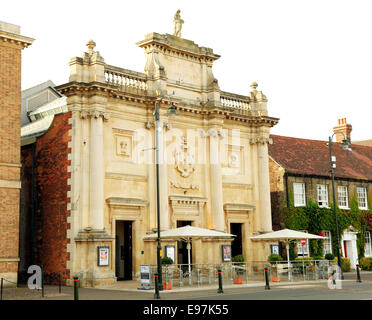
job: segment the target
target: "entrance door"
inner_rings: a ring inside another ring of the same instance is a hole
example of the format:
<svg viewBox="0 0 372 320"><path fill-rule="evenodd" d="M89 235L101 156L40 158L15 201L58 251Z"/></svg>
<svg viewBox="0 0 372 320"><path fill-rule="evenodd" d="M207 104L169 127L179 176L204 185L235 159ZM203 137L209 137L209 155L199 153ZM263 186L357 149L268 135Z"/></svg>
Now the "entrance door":
<svg viewBox="0 0 372 320"><path fill-rule="evenodd" d="M182 268L184 272L188 270L188 256L187 243L183 241L177 241L178 252L177 256L178 264L183 264ZM177 228L182 227L189 225L191 226L192 222L193 221L177 221ZM190 262L192 265L192 248L191 246L190 255Z"/></svg>
<svg viewBox="0 0 372 320"><path fill-rule="evenodd" d="M231 247L231 253L232 257L243 254L242 245L242 224L240 223L231 223L230 226L230 233L236 236L232 242Z"/></svg>
<svg viewBox="0 0 372 320"><path fill-rule="evenodd" d="M132 280L132 265L133 261L132 256L132 222L130 221L124 221L124 265L125 263L124 272L124 280Z"/></svg>
<svg viewBox="0 0 372 320"><path fill-rule="evenodd" d="M349 241L344 241L344 254L345 258L348 258L348 249L347 242Z"/></svg>
<svg viewBox="0 0 372 320"><path fill-rule="evenodd" d="M115 266L116 268L115 273L118 280L132 280L133 261L132 254L132 221L116 221L116 257Z"/></svg>

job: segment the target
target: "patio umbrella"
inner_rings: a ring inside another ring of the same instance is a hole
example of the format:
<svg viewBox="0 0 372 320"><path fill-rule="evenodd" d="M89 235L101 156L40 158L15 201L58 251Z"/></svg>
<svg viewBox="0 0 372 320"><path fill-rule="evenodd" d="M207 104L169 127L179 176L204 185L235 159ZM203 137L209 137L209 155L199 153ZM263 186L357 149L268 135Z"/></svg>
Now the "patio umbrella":
<svg viewBox="0 0 372 320"><path fill-rule="evenodd" d="M288 268L288 273L290 269L289 254L289 243L290 241L294 241L300 239L325 239L325 237L312 234L303 232L301 232L289 229L283 229L281 230L263 234L256 236L250 237L250 239L257 240L273 240L281 241L286 243L287 254Z"/></svg>
<svg viewBox="0 0 372 320"><path fill-rule="evenodd" d="M209 238L230 239L236 235L234 235L219 231L195 227L187 225L183 227L172 229L167 230L160 233L160 238L164 240L181 240L187 242L188 258L188 264L189 274L191 274L191 265L190 258L191 243L192 239ZM144 236L143 239L146 240L150 240L157 239L158 235L157 232L153 234Z"/></svg>

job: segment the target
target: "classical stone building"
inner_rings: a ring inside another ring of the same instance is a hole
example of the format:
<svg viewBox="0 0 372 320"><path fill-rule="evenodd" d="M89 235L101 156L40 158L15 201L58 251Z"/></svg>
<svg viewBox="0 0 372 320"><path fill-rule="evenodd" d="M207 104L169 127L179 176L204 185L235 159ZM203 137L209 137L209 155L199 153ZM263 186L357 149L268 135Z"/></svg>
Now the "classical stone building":
<svg viewBox="0 0 372 320"><path fill-rule="evenodd" d="M332 184L330 169L330 157L328 141L322 141L271 135L273 142L269 147L269 158L272 216L273 229L278 230L285 227L284 219L281 213L281 208L290 206L299 207L305 206L310 199L321 207L329 208L333 201ZM333 128L336 141L333 145L333 154L336 158L335 179L335 189L337 206L342 210L350 211L350 204L353 196L357 197L359 210L370 210L369 201L372 197L372 147L364 146L351 143L349 148L344 149L339 143L345 138L351 142L351 125L347 124L345 118L338 121L338 125ZM351 265L354 269L358 260L356 231L351 228L342 233L341 244L343 256L350 258ZM335 236L328 230L322 230L326 237L324 253L331 253L336 251L332 247L332 240ZM366 241L365 256L372 256L371 237L371 230L367 230L365 237ZM309 256L308 246L306 246L304 254Z"/></svg>
<svg viewBox="0 0 372 320"><path fill-rule="evenodd" d="M267 97L253 83L249 94L245 96L221 91L212 71L213 62L220 57L209 48L199 46L192 41L181 38L181 22L175 24L175 35L151 33L136 45L144 49L146 63L144 73L129 70L109 65L95 48L96 44L92 40L87 43L88 50L82 56L70 59L70 81L55 88L67 98L66 107L53 114L53 119L45 125L45 111L33 110L39 119L31 123L34 129L24 133L24 137L38 135L23 152L25 164L33 147L37 175L35 184L39 194L36 211L44 225L39 228L39 261L44 264L46 273L62 273L69 284L73 275L78 275L85 286L110 283L118 279L138 279L140 264L156 264L156 242L143 240L144 235L153 233L157 229L154 114L155 104L160 107L159 154L160 225L162 230L188 225L233 233L237 236L232 245L232 255L243 254L247 260L266 260L269 250L266 243L249 241L250 236L272 230L268 162L269 129L279 121L267 115ZM192 242L192 263L222 263L221 245L229 244L231 240L205 239ZM167 241L161 245L175 245L175 263L186 263L186 249L182 243ZM103 266L98 263L98 250L104 248L108 260ZM167 111L172 104L178 114L172 119L167 117Z"/></svg>
<svg viewBox="0 0 372 320"><path fill-rule="evenodd" d="M19 258L18 251L19 227L19 197L21 184L20 181L20 137L21 91L21 51L32 43L33 39L21 35L19 26L0 21L0 110L1 114L0 123L0 277L12 282L16 284ZM6 280L4 284L10 284Z"/></svg>

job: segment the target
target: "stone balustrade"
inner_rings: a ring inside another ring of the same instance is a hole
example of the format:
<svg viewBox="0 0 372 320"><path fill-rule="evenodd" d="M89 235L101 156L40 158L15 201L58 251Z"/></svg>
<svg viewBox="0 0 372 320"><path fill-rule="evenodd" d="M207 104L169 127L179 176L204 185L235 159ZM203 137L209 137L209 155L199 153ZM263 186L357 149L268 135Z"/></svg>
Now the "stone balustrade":
<svg viewBox="0 0 372 320"><path fill-rule="evenodd" d="M147 78L146 74L125 69L108 65L105 65L105 78L107 83L119 86L123 90L131 89L138 90L143 92L147 90Z"/></svg>
<svg viewBox="0 0 372 320"><path fill-rule="evenodd" d="M244 96L226 92L221 91L220 100L222 106L225 107L243 110L251 110L250 101L249 97Z"/></svg>

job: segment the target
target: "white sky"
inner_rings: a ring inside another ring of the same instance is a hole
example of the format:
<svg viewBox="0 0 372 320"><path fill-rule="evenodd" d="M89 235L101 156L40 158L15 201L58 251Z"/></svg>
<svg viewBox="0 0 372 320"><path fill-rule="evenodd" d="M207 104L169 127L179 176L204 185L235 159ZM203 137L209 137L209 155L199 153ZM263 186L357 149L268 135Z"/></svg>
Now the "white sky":
<svg viewBox="0 0 372 320"><path fill-rule="evenodd" d="M108 64L142 72L145 64L144 52L134 44L143 39L145 34L152 32L173 33L173 16L177 9L181 9L181 18L185 21L182 31L182 37L193 41L199 45L211 48L222 57L214 63L214 76L218 79L221 90L247 95L252 81L258 81L259 87L269 99L269 115L280 118L279 124L272 129L271 133L304 138L326 140L339 119L345 117L353 127L352 140L371 139L372 105L372 22L370 1L354 0L305 0L251 0L235 1L201 0L173 1L77 0L50 1L42 0L1 0L0 21L21 25L21 34L35 39L33 45L23 51L22 90L50 79L57 85L68 82L70 57L81 56L86 49L85 43L92 38L97 43L97 49Z"/></svg>

